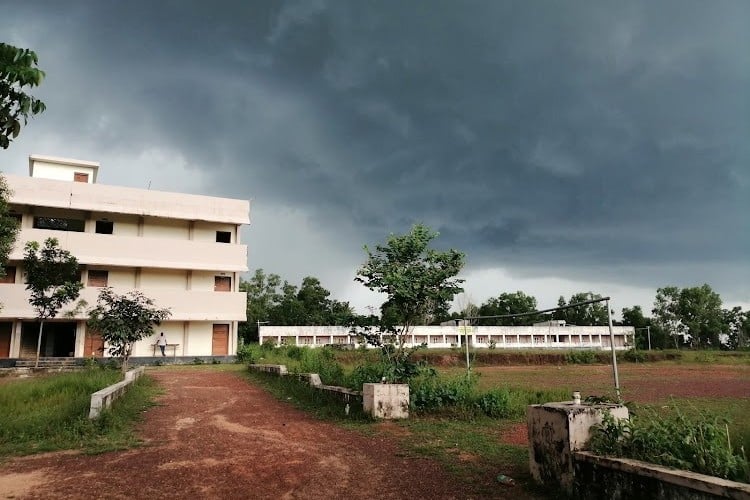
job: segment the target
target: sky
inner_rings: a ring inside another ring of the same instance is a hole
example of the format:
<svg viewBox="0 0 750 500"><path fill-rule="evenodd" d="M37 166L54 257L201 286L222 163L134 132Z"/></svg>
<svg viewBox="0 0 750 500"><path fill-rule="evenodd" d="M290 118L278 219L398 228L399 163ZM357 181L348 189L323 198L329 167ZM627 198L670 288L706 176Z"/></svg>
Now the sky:
<svg viewBox="0 0 750 500"><path fill-rule="evenodd" d="M727 305L750 305L750 1L472 1L254 1L0 1L0 41L36 50L47 79L32 93L46 102L48 111L31 120L8 150L0 150L0 171L27 176L30 153L101 162L98 183L251 199L251 224L243 229L250 271L261 268L299 285L303 276L317 276L336 300L348 300L360 313L383 300L352 280L365 258L363 244L373 246L422 222L441 233L434 246L462 250L466 255L464 294L458 302L480 303L501 293L519 290L537 297L539 308L554 307L559 296L588 291L611 297L614 310L638 304L650 312L657 287L710 284Z"/></svg>

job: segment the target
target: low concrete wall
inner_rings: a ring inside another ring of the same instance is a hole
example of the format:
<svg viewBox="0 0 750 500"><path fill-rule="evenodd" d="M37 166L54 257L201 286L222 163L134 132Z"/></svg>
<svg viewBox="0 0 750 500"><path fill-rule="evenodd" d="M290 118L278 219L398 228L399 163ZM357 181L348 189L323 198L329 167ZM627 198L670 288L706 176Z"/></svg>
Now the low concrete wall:
<svg viewBox="0 0 750 500"><path fill-rule="evenodd" d="M573 453L584 449L589 439L591 427L601 423L605 413L610 412L616 419L628 418L628 408L617 404L583 404L572 402L558 402L529 406L527 410L527 421L529 440L529 462L531 475L536 481L550 488L562 488L568 493L572 493L574 478L574 464Z"/></svg>
<svg viewBox="0 0 750 500"><path fill-rule="evenodd" d="M276 374L280 376L294 376L307 383L312 387L319 390L334 394L340 397L344 401L348 403L351 399L357 399L362 397L362 392L338 386L323 385L319 375L315 373L289 373L285 365L257 364L251 364L247 366L252 370Z"/></svg>
<svg viewBox="0 0 750 500"><path fill-rule="evenodd" d="M629 459L602 457L584 451L575 453L575 471L574 496L584 500L606 498L644 498L705 500L719 498L750 499L750 484L736 482L710 476Z"/></svg>
<svg viewBox="0 0 750 500"><path fill-rule="evenodd" d="M145 368L142 366L130 370L124 375L124 380L94 393L91 396L89 419L97 418L101 413L102 410L110 407L114 401L123 395L129 385L142 375Z"/></svg>

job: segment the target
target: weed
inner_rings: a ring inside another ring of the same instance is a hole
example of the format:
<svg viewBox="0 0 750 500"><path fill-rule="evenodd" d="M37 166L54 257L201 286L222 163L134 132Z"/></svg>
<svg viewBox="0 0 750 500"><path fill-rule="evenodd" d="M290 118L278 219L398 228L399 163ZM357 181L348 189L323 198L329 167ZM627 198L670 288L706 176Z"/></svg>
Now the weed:
<svg viewBox="0 0 750 500"><path fill-rule="evenodd" d="M590 364L598 362L598 358L597 353L591 350L576 350L565 353L565 362L568 364Z"/></svg>
<svg viewBox="0 0 750 500"><path fill-rule="evenodd" d="M694 419L687 416L677 408L673 408L669 415L660 415L653 411L631 416L630 420L616 421L611 414L606 414L603 423L595 428L590 444L593 451L600 454L636 459L710 475L727 479L750 482L750 467L743 446L734 451L731 444L729 420L705 413L699 413Z"/></svg>

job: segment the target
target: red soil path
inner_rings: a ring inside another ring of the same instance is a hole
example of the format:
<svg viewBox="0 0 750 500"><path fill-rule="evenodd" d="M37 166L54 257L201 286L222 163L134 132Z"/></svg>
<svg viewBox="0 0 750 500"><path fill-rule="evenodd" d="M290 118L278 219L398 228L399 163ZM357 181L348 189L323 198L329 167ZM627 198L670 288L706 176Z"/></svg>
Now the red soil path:
<svg viewBox="0 0 750 500"><path fill-rule="evenodd" d="M28 499L115 498L208 498L361 499L478 498L469 485L459 484L435 462L405 454L397 445L386 423L378 435L370 437L317 420L279 401L232 373L195 369L191 370L159 370L148 372L166 389L157 406L147 411L139 432L146 445L135 449L90 456L67 452L16 458L0 466L0 498ZM498 486L497 498L526 498L522 489Z"/></svg>

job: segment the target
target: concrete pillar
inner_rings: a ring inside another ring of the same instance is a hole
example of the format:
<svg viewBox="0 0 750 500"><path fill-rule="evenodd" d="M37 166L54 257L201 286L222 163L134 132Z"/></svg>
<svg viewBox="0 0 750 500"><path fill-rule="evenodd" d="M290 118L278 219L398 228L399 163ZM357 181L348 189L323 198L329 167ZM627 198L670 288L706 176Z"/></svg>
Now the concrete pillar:
<svg viewBox="0 0 750 500"><path fill-rule="evenodd" d="M408 418L409 414L409 388L408 384L365 383L363 386L363 408L364 412L376 418L391 419Z"/></svg>
<svg viewBox="0 0 750 500"><path fill-rule="evenodd" d="M601 423L606 412L610 412L617 419L629 417L627 407L617 404L575 404L571 401L528 406L527 411L527 422L529 438L529 460L532 477L538 482L548 487L557 489L561 488L568 493L572 493L574 474L573 452L585 449L590 437L591 427Z"/></svg>

